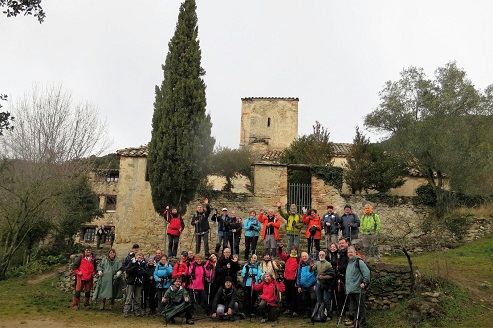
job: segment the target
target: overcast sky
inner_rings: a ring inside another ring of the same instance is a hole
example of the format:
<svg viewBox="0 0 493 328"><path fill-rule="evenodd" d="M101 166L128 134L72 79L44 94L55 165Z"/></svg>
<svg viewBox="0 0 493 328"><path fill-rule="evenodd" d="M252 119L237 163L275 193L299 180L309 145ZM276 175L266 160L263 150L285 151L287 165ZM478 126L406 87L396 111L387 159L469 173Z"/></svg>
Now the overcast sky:
<svg viewBox="0 0 493 328"><path fill-rule="evenodd" d="M435 69L455 60L477 87L483 89L493 82L493 55L491 37L493 30L493 1L428 1L405 1L253 0L243 1L221 0L197 0L197 9L202 60L207 88L207 111L211 114L216 145L238 148L240 132L241 97L299 97L299 134L309 134L317 120L330 131L333 142L352 142L356 125L362 126L364 117L379 104L378 94L387 80L397 80L402 69L412 66L423 67L430 78ZM102 118L107 121L110 136L114 141L109 151L146 144L150 139L155 85L160 85L163 78L162 67L168 48L168 43L174 32L181 0L147 0L143 1L115 0L42 0L47 19L41 25L32 17L9 18L0 14L0 92L9 94L9 102L4 104L6 109L36 83L61 84L77 99L86 100L98 107Z"/></svg>

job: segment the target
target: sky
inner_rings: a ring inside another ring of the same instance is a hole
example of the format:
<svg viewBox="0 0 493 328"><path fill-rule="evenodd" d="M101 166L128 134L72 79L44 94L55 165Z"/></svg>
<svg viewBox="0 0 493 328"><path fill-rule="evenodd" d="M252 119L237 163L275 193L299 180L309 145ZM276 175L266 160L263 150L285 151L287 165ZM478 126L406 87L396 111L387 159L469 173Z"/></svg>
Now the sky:
<svg viewBox="0 0 493 328"><path fill-rule="evenodd" d="M379 105L379 92L388 80L397 80L401 71L411 66L422 67L431 79L436 69L453 60L467 72L468 77L481 91L493 82L493 45L491 41L493 1L415 0L411 1L255 0L242 1L222 0L197 0L199 35L206 86L207 111L211 116L216 145L238 148L240 135L241 97L299 97L299 135L310 134L316 120L329 130L332 142L352 142L356 125L363 127L364 117ZM155 86L163 82L162 68L168 49L168 43L174 33L181 0L147 0L143 1L115 0L43 0L42 5L47 17L42 25L31 16L10 18L0 13L0 93L9 95L9 101L2 104L6 110L36 84L47 85L60 84L77 100L89 102L98 108L101 119L106 121L112 144L105 153L146 144L150 141ZM372 141L378 141L379 136L363 130Z"/></svg>

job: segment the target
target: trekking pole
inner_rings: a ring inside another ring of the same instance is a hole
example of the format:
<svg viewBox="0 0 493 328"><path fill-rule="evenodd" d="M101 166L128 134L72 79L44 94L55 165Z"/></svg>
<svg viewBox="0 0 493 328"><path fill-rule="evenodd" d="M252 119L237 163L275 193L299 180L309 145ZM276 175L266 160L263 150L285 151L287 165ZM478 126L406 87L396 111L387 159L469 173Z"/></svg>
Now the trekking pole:
<svg viewBox="0 0 493 328"><path fill-rule="evenodd" d="M341 314L338 321L337 326L337 328L339 327L343 314L344 316L344 311L346 303L348 298L348 294L347 293L344 303L341 313Z"/></svg>
<svg viewBox="0 0 493 328"><path fill-rule="evenodd" d="M356 320L355 324L355 328L359 327L359 319L360 309L361 297L362 291L360 291L359 295L358 306Z"/></svg>
<svg viewBox="0 0 493 328"><path fill-rule="evenodd" d="M334 299L333 302L335 302L336 308L336 314L338 311L338 307L337 296L335 290L333 290Z"/></svg>
<svg viewBox="0 0 493 328"><path fill-rule="evenodd" d="M352 238L352 228L350 225L349 229L350 233L349 236L349 240L351 244Z"/></svg>

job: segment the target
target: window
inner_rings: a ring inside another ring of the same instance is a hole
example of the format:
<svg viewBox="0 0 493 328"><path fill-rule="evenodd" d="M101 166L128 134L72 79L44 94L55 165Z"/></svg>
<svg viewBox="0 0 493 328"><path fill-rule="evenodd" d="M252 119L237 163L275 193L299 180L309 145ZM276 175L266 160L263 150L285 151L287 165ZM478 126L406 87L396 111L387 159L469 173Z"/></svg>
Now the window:
<svg viewBox="0 0 493 328"><path fill-rule="evenodd" d="M94 227L88 227L84 229L83 234L83 238L84 242L92 242L95 240L95 236L96 228Z"/></svg>
<svg viewBox="0 0 493 328"><path fill-rule="evenodd" d="M106 175L106 182L118 182L119 178L119 172L111 172Z"/></svg>
<svg viewBox="0 0 493 328"><path fill-rule="evenodd" d="M106 195L105 210L106 211L114 211L116 210L117 196L115 195Z"/></svg>

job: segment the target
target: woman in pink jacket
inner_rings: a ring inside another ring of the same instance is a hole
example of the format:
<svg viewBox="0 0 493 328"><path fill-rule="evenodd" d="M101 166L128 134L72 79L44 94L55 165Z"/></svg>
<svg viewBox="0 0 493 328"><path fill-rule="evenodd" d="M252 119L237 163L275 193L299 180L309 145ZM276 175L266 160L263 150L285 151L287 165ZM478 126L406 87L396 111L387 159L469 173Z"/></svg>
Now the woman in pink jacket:
<svg viewBox="0 0 493 328"><path fill-rule="evenodd" d="M279 300L280 302L279 294L285 291L285 287L283 282L280 278L277 283L272 277L271 273L265 273L263 280L260 284L256 284L254 280L252 283L252 287L254 291L261 291L260 301L259 306L259 311L262 318L261 322L264 323L268 321L275 321L279 314Z"/></svg>
<svg viewBox="0 0 493 328"><path fill-rule="evenodd" d="M192 308L192 316L196 308L195 303L198 303L204 310L208 315L207 295L205 290L205 286L206 280L210 278L210 272L204 264L203 258L201 254L195 255L195 261L187 269L186 275L187 275L189 280L188 289L189 294Z"/></svg>

